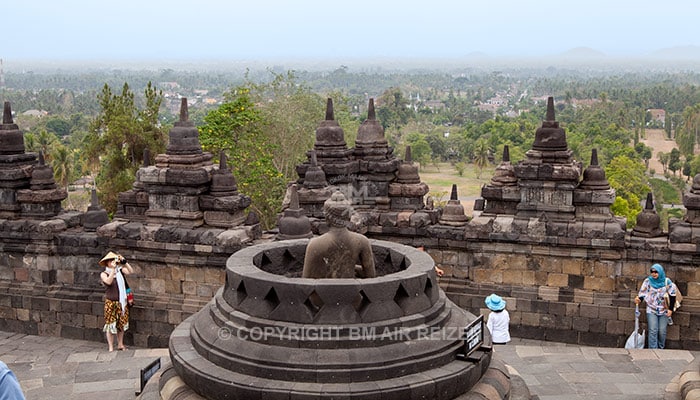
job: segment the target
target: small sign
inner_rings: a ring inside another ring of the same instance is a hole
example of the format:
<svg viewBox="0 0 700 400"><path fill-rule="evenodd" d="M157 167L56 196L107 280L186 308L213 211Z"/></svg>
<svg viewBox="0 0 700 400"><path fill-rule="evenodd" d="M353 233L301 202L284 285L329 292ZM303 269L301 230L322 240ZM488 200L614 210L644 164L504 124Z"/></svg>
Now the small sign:
<svg viewBox="0 0 700 400"><path fill-rule="evenodd" d="M483 315L481 315L468 325L468 326L464 328L464 336L463 334L465 349L465 354L467 357L482 345L484 341L483 320Z"/></svg>
<svg viewBox="0 0 700 400"><path fill-rule="evenodd" d="M161 367L161 360L162 359L158 358L151 363L140 371L140 391L135 393L138 395L143 392L144 387L148 381Z"/></svg>

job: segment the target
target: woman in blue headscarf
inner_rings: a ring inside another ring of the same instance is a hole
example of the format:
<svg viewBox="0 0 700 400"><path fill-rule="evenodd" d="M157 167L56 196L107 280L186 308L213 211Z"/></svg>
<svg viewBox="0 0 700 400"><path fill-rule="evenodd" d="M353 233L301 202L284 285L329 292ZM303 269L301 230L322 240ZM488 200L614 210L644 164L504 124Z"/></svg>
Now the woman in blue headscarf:
<svg viewBox="0 0 700 400"><path fill-rule="evenodd" d="M644 281L635 300L635 304L639 304L643 299L646 303L646 313L648 329L648 348L653 349L663 349L665 346L665 342L668 322L673 312L667 306L663 296L668 293L671 299L670 304L675 304L676 290L670 279L666 278L665 272L663 268L660 264L655 264L650 267L650 274Z"/></svg>

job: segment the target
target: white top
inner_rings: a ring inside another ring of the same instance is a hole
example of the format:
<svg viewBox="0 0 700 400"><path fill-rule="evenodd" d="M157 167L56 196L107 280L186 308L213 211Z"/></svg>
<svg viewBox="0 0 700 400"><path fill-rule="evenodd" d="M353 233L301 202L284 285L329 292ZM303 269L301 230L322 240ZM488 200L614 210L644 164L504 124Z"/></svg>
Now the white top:
<svg viewBox="0 0 700 400"><path fill-rule="evenodd" d="M508 343L511 339L509 332L509 322L510 320L508 310L504 310L500 312L491 312L488 317L487 327L492 337L492 342L497 343Z"/></svg>

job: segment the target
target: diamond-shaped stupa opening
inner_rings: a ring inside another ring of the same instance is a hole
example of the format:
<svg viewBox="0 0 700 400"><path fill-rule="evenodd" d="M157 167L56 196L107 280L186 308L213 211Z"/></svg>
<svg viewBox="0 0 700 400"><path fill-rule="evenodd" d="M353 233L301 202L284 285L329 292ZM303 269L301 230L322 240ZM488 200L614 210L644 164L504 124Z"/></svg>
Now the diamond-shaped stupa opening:
<svg viewBox="0 0 700 400"><path fill-rule="evenodd" d="M320 297L314 289L309 295L305 301L304 305L310 312L314 317L320 310L323 307L324 303Z"/></svg>
<svg viewBox="0 0 700 400"><path fill-rule="evenodd" d="M301 277L302 275L306 245L303 241L301 244L297 243L286 247L278 247L264 250L253 258L254 265L265 272L292 278ZM373 251L377 276L382 276L391 274L405 270L410 266L410 261L406 256L396 251L383 247L373 246ZM357 264L360 264L359 259Z"/></svg>
<svg viewBox="0 0 700 400"><path fill-rule="evenodd" d="M410 296L402 283L398 287L396 293L394 297L394 302L396 302L398 306L404 309L405 307L406 302L410 299Z"/></svg>
<svg viewBox="0 0 700 400"><path fill-rule="evenodd" d="M265 302L269 305L270 309L270 310L274 310L280 303L279 297L278 296L274 288L274 287L269 290L264 299Z"/></svg>
<svg viewBox="0 0 700 400"><path fill-rule="evenodd" d="M246 290L244 281L242 279L241 281L235 290L235 296L236 304L239 304L246 299L248 295Z"/></svg>
<svg viewBox="0 0 700 400"><path fill-rule="evenodd" d="M371 302L370 300L365 293L364 290L360 290L360 291L357 296L357 299L353 302L353 306L360 316L367 307Z"/></svg>

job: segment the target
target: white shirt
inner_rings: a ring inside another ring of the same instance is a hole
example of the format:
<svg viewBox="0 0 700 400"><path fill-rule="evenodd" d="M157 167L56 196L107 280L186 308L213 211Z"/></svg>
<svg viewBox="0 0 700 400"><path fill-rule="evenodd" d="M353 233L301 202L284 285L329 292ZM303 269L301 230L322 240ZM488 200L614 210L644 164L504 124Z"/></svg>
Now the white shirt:
<svg viewBox="0 0 700 400"><path fill-rule="evenodd" d="M508 343L511 339L509 332L509 322L510 320L508 310L504 310L500 312L491 312L488 317L487 326L492 337L492 341L495 343Z"/></svg>

